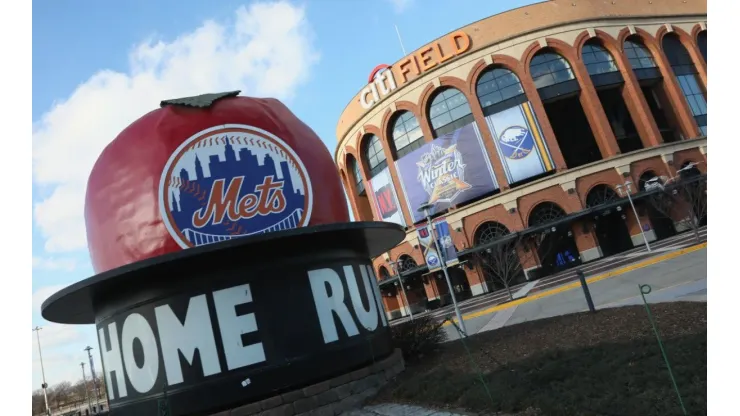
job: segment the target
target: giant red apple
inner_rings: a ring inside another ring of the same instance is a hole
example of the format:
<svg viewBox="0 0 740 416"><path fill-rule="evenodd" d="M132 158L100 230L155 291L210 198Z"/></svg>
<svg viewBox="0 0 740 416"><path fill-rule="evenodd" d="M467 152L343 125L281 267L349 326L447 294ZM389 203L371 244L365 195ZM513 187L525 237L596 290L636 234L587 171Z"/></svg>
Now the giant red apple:
<svg viewBox="0 0 740 416"><path fill-rule="evenodd" d="M341 183L328 150L315 133L278 100L237 96L238 92L212 94L162 102L162 106L138 119L125 129L104 150L94 166L88 182L85 207L88 245L94 270L98 273L155 256L219 241L306 226L349 221Z"/></svg>

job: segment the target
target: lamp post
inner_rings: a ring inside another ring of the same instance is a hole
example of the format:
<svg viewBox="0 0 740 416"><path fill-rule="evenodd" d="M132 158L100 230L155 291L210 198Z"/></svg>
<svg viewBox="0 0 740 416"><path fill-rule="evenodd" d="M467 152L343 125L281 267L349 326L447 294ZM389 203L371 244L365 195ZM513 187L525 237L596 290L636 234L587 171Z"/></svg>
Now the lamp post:
<svg viewBox="0 0 740 416"><path fill-rule="evenodd" d="M402 276L398 265L401 261L400 260L395 262L390 262L394 270L394 273L398 276L398 280L397 284L401 287L402 295L408 309L409 315L412 322L414 319L413 313L408 298L406 294Z"/></svg>
<svg viewBox="0 0 740 416"><path fill-rule="evenodd" d="M93 358L91 354L92 347L88 346L82 351L86 351L88 355L91 374L91 378L93 382L93 385L95 389L96 397L96 406L95 404L96 413L100 413L100 390L94 369Z"/></svg>
<svg viewBox="0 0 740 416"><path fill-rule="evenodd" d="M438 250L438 254L440 258L441 267L446 280L455 312L463 336L467 338L467 331L459 308L451 281L449 276L445 257L442 249L438 246L431 217L431 212L432 205L428 203L424 203L418 208L418 212L422 212L427 220L426 226L430 237L434 245Z"/></svg>
<svg viewBox="0 0 740 416"><path fill-rule="evenodd" d="M632 209L639 228L640 228L641 233L648 252L651 252L651 248L648 241L644 230L639 219L639 217L632 199L631 198L631 189L632 181L625 181L623 185L621 184L617 184L616 187L621 196L623 187Z"/></svg>
<svg viewBox="0 0 740 416"><path fill-rule="evenodd" d="M91 404L87 383L86 376L84 368L85 364L86 363L82 362L80 364L82 369L83 383L83 384L85 388L85 397L88 404L88 414L92 414Z"/></svg>
<svg viewBox="0 0 740 416"><path fill-rule="evenodd" d="M50 416L51 414L50 409L48 404L47 391L47 384L45 378L45 374L42 357L40 340L39 331L43 328L41 327L37 326L32 329L36 333L37 337L37 341L38 345L40 362L42 374L42 387L44 398L46 416Z"/></svg>

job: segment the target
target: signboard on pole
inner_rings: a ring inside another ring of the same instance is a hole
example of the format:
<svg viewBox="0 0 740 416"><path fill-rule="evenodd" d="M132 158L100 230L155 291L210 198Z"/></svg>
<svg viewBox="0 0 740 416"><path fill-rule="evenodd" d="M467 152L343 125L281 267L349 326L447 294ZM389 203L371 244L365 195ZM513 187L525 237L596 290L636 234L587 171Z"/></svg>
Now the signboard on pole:
<svg viewBox="0 0 740 416"><path fill-rule="evenodd" d="M424 215L417 210L420 206L427 203L432 204L431 215L498 189L498 185L486 151L475 123L471 123L422 146L395 162L408 207L415 223L424 219Z"/></svg>
<svg viewBox="0 0 740 416"><path fill-rule="evenodd" d="M430 272L441 270L443 259L448 267L454 266L459 263L455 247L452 240L449 229L449 225L444 217L432 220L432 226L435 231L436 242L430 233L430 229L425 222L416 226L419 241L425 261Z"/></svg>

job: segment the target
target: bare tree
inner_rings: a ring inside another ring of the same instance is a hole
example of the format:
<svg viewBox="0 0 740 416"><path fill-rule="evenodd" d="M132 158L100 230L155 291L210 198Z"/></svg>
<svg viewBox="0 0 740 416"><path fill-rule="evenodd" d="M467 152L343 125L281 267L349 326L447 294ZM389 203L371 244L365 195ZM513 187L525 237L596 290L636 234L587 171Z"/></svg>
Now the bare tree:
<svg viewBox="0 0 740 416"><path fill-rule="evenodd" d="M38 415L43 414L45 410L45 406L43 394L43 391L41 389L33 391L32 396L32 415Z"/></svg>
<svg viewBox="0 0 740 416"><path fill-rule="evenodd" d="M517 233L513 234L502 235L498 242L476 253L475 258L476 262L483 270L489 285L493 285L493 281L497 282L503 285L506 290L510 300L513 300L513 295L511 290L511 286L519 276L523 276L524 272L524 265L534 258L538 243L542 242L544 236L538 234L534 235L524 235Z"/></svg>
<svg viewBox="0 0 740 416"><path fill-rule="evenodd" d="M72 400L74 392L73 386L71 382L67 381L63 381L53 386L49 389L49 401L54 403L55 407L59 407L66 404Z"/></svg>
<svg viewBox="0 0 740 416"><path fill-rule="evenodd" d="M673 220L680 227L692 230L696 244L701 242L699 231L707 215L707 177L703 176L696 176L689 179L681 179L671 184L664 185L660 183L653 184L653 192L647 198L650 205L661 215Z"/></svg>

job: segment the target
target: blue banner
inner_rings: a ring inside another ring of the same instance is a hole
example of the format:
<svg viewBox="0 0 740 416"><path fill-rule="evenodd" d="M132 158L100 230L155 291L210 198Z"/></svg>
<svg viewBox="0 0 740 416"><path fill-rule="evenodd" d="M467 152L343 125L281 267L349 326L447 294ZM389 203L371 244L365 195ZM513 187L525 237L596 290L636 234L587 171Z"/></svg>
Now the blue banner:
<svg viewBox="0 0 740 416"><path fill-rule="evenodd" d="M449 225L445 219L441 218L433 221L436 232L437 242L438 240L438 246L442 253L444 260L448 266L452 266L458 263L457 254L451 235Z"/></svg>
<svg viewBox="0 0 740 416"><path fill-rule="evenodd" d="M416 223L424 219L424 214L417 211L421 205L428 203L432 205L431 215L498 189L498 185L475 122L459 129L438 138L396 161L397 170L413 222Z"/></svg>
<svg viewBox="0 0 740 416"><path fill-rule="evenodd" d="M485 118L492 135L509 183L515 183L546 172L553 170L554 166L548 149L544 141L544 137L530 103L526 102L491 115Z"/></svg>

